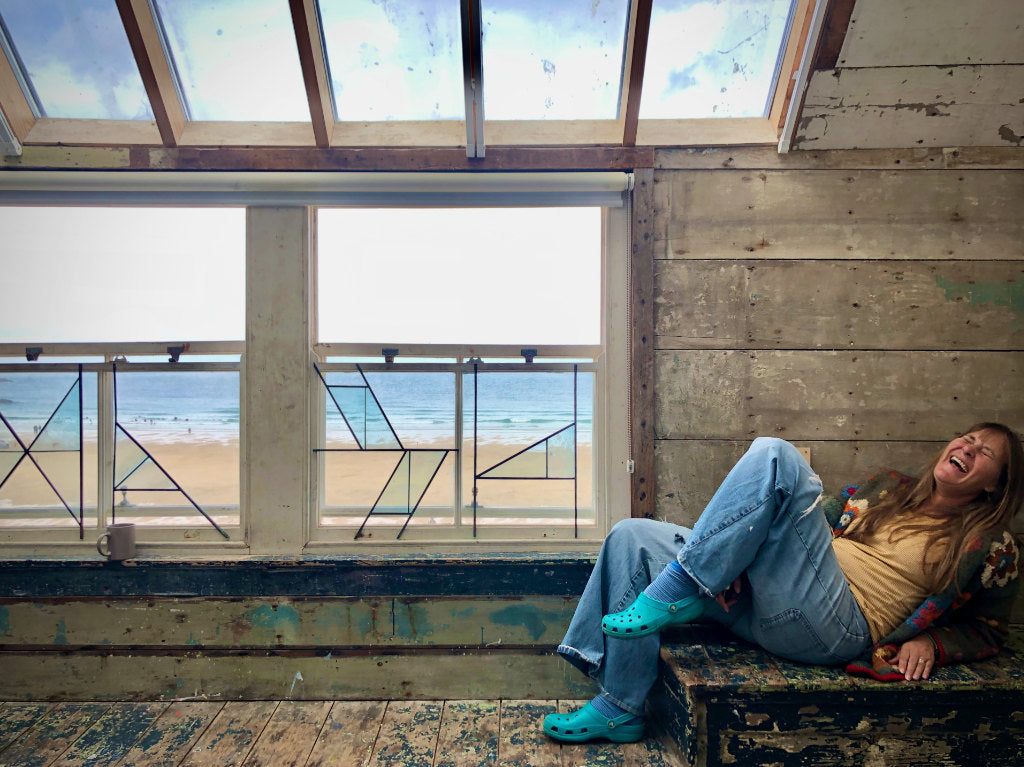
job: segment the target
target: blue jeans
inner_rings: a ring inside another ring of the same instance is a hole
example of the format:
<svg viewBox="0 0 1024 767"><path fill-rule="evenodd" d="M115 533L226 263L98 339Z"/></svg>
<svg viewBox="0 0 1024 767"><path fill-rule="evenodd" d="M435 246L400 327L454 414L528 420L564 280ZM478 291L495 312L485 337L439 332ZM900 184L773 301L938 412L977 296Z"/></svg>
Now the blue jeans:
<svg viewBox="0 0 1024 767"><path fill-rule="evenodd" d="M831 530L820 507L823 485L800 454L791 444L776 438L758 438L732 469L692 529L647 519L630 519L617 523L608 535L558 653L599 683L602 695L626 711L642 716L647 695L656 678L660 637L656 634L631 640L604 636L600 626L603 615L625 610L670 561L676 559L709 598L727 588L737 577L744 576L739 601L726 612L713 601L708 601L706 615L742 637L779 656L802 662L833 665L844 663L862 654L871 644L869 629L833 551Z"/></svg>

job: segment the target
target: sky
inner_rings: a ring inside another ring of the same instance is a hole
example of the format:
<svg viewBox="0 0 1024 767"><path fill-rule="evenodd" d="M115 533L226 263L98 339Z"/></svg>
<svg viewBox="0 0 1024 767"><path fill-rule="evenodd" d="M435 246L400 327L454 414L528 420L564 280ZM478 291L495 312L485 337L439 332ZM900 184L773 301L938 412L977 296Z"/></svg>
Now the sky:
<svg viewBox="0 0 1024 767"><path fill-rule="evenodd" d="M600 208L500 209L451 209L322 210L319 221L319 275L320 341L336 342L599 344L601 287ZM244 339L245 297L245 211L240 208L57 208L0 206L0 341L21 343L111 341L212 341Z"/></svg>

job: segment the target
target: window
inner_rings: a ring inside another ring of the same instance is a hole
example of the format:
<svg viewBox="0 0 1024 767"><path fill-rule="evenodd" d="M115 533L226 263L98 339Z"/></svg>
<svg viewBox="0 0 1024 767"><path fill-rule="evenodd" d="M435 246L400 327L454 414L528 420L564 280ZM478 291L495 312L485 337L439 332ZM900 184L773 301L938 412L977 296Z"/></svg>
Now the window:
<svg viewBox="0 0 1024 767"><path fill-rule="evenodd" d="M603 215L601 207L321 209L318 214L318 308L321 361L316 365L317 400L322 408L323 427L317 441L319 513L312 523L322 540L587 539L603 536L604 510L598 512L594 456L602 453L597 440L608 436L594 424L607 371L601 361L605 345Z"/></svg>
<svg viewBox="0 0 1024 767"><path fill-rule="evenodd" d="M41 529L81 539L110 520L139 522L141 540L217 540L240 539L239 439L240 425L239 353L244 332L244 213L243 209L52 207L0 207L0 226L6 239L0 288L6 297L0 312L0 341L9 356L0 361L0 533L14 541Z"/></svg>

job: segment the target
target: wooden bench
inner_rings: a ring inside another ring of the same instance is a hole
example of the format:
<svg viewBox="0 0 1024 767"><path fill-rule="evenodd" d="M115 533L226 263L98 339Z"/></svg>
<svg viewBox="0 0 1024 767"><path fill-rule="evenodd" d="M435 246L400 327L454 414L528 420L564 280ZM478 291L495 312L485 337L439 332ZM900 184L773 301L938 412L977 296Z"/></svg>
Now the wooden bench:
<svg viewBox="0 0 1024 767"><path fill-rule="evenodd" d="M840 668L803 665L782 660L717 628L701 626L677 630L665 636L661 654L661 678L651 702L655 711L692 767L735 765L824 767L894 765L1011 765L1024 763L1024 633L1018 628L1000 656L978 663L940 667L927 682L885 683L849 676Z"/></svg>

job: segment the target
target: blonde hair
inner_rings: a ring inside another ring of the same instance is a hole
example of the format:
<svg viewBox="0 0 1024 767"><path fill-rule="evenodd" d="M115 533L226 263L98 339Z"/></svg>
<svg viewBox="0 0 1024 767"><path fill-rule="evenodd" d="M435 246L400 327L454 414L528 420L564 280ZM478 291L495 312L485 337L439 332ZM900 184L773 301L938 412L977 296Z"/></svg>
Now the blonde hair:
<svg viewBox="0 0 1024 767"><path fill-rule="evenodd" d="M895 541L920 532L926 535L924 568L932 593L940 591L953 582L959 564L968 547L981 534L991 529L1009 528L1012 519L1024 500L1024 452L1020 439L1013 430L999 423L983 422L972 426L962 434L990 430L1002 434L1007 440L1007 457L995 489L981 494L968 505L953 508L921 509L931 496L935 486L933 473L946 448L940 450L917 481L906 483L852 523L845 536L864 543L884 525L893 524L888 540ZM930 560L927 555L929 549L936 550L940 541L944 543L941 555Z"/></svg>

